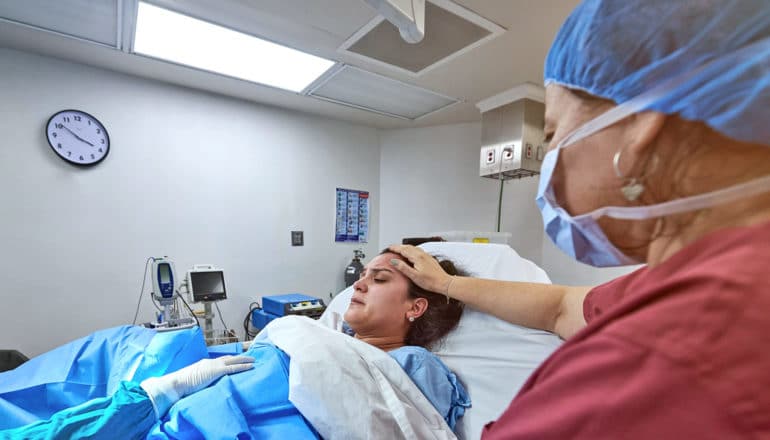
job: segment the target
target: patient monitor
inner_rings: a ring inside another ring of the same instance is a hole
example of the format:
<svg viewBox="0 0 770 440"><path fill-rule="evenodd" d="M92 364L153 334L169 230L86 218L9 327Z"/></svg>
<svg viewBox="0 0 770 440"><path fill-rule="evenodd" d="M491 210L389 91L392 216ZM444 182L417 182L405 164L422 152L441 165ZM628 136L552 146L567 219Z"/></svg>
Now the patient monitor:
<svg viewBox="0 0 770 440"><path fill-rule="evenodd" d="M203 317L204 321L203 329L207 344L213 343L217 343L218 339L215 335L213 324L213 320L215 315L211 305L218 301L227 299L227 294L223 270L215 268L212 264L196 264L187 272L186 285L191 301L198 303L203 303L204 307Z"/></svg>
<svg viewBox="0 0 770 440"><path fill-rule="evenodd" d="M378 13L398 28L401 36L406 42L414 44L419 43L424 38L425 28L425 0L363 0L379 12Z"/></svg>
<svg viewBox="0 0 770 440"><path fill-rule="evenodd" d="M157 322L153 323L145 324L160 331L188 328L196 324L196 321L191 317L181 317L176 306L178 295L176 288L176 275L174 263L166 257L152 257L151 277L153 289L152 294L155 299L163 307L162 313L158 313Z"/></svg>
<svg viewBox="0 0 770 440"><path fill-rule="evenodd" d="M167 302L173 302L175 291L175 276L174 263L166 258L154 258L152 264L152 270L151 274L153 285L153 293L156 299L163 305Z"/></svg>
<svg viewBox="0 0 770 440"><path fill-rule="evenodd" d="M215 301L227 299L226 288L222 269L216 269L211 265L195 265L188 273L187 282L188 280L188 289L193 302L202 302Z"/></svg>

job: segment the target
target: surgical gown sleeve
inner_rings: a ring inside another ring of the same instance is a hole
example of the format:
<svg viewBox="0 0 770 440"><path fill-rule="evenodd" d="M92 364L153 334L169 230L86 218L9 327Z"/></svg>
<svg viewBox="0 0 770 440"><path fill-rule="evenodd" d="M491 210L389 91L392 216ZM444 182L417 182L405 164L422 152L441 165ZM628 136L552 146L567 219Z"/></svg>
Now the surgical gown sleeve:
<svg viewBox="0 0 770 440"><path fill-rule="evenodd" d="M97 440L102 439L141 439L145 437L157 420L149 397L138 384L131 382L121 382L113 396L92 399L82 404L57 412L48 419L17 428L0 431L0 440L71 439L85 438Z"/></svg>

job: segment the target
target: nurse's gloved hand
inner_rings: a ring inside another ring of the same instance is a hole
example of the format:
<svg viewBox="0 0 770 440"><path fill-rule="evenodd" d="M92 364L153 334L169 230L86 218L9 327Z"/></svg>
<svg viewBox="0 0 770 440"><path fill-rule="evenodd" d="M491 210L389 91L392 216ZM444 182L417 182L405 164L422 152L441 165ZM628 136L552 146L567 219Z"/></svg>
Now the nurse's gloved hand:
<svg viewBox="0 0 770 440"><path fill-rule="evenodd" d="M253 368L254 357L242 356L225 356L214 359L204 359L177 371L160 377L149 378L141 382L140 386L145 390L151 400L157 416L160 419L174 403L183 397L203 389L224 375L237 373Z"/></svg>

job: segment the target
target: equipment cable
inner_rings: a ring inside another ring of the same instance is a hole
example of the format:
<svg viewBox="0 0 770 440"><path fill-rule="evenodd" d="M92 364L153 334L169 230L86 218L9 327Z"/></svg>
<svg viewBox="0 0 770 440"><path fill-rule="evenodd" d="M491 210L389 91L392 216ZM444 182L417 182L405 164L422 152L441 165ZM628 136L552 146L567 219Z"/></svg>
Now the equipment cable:
<svg viewBox="0 0 770 440"><path fill-rule="evenodd" d="M178 289L177 288L177 292L179 295L178 298L181 299L184 304L185 305L192 316L196 321L197 326L200 327L200 323L198 318L189 305L184 299L182 295L180 294Z"/></svg>
<svg viewBox="0 0 770 440"><path fill-rule="evenodd" d="M136 320L138 316L142 296L144 292L145 285L147 274L148 266L150 261L153 260L153 257L149 257L147 258L143 274L143 279L138 302L136 309L135 314L132 325L136 325Z"/></svg>
<svg viewBox="0 0 770 440"><path fill-rule="evenodd" d="M214 301L214 304L216 308L221 321L224 327L224 332L227 332L229 328L223 319L222 313L218 305L218 301Z"/></svg>
<svg viewBox="0 0 770 440"><path fill-rule="evenodd" d="M252 302L249 306L249 311L246 315L243 321L243 327L247 338L252 339L260 332L258 331L252 333L249 329L251 322L252 315L255 310L262 310L261 305L257 302Z"/></svg>
<svg viewBox="0 0 770 440"><path fill-rule="evenodd" d="M163 309L160 307L155 298L152 291L149 292L149 293L151 300L152 303L158 311L163 312Z"/></svg>

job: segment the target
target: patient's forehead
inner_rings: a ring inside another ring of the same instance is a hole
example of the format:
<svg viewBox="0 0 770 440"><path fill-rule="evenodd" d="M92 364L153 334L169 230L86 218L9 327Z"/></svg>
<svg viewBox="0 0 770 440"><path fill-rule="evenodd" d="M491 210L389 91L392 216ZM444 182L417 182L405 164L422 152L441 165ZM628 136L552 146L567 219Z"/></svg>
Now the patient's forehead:
<svg viewBox="0 0 770 440"><path fill-rule="evenodd" d="M382 268L382 267L389 268L394 268L390 263L390 259L398 259L403 260L403 257L397 254L393 253L385 253L376 256L366 264L366 268L375 268L373 267Z"/></svg>
<svg viewBox="0 0 770 440"><path fill-rule="evenodd" d="M392 266L390 262L393 259L398 259L404 261L404 259L401 255L393 253L388 252L383 254L378 255L372 259L369 263L365 265L365 269L380 269L385 272L392 273L395 277L402 278L406 279L406 276Z"/></svg>

